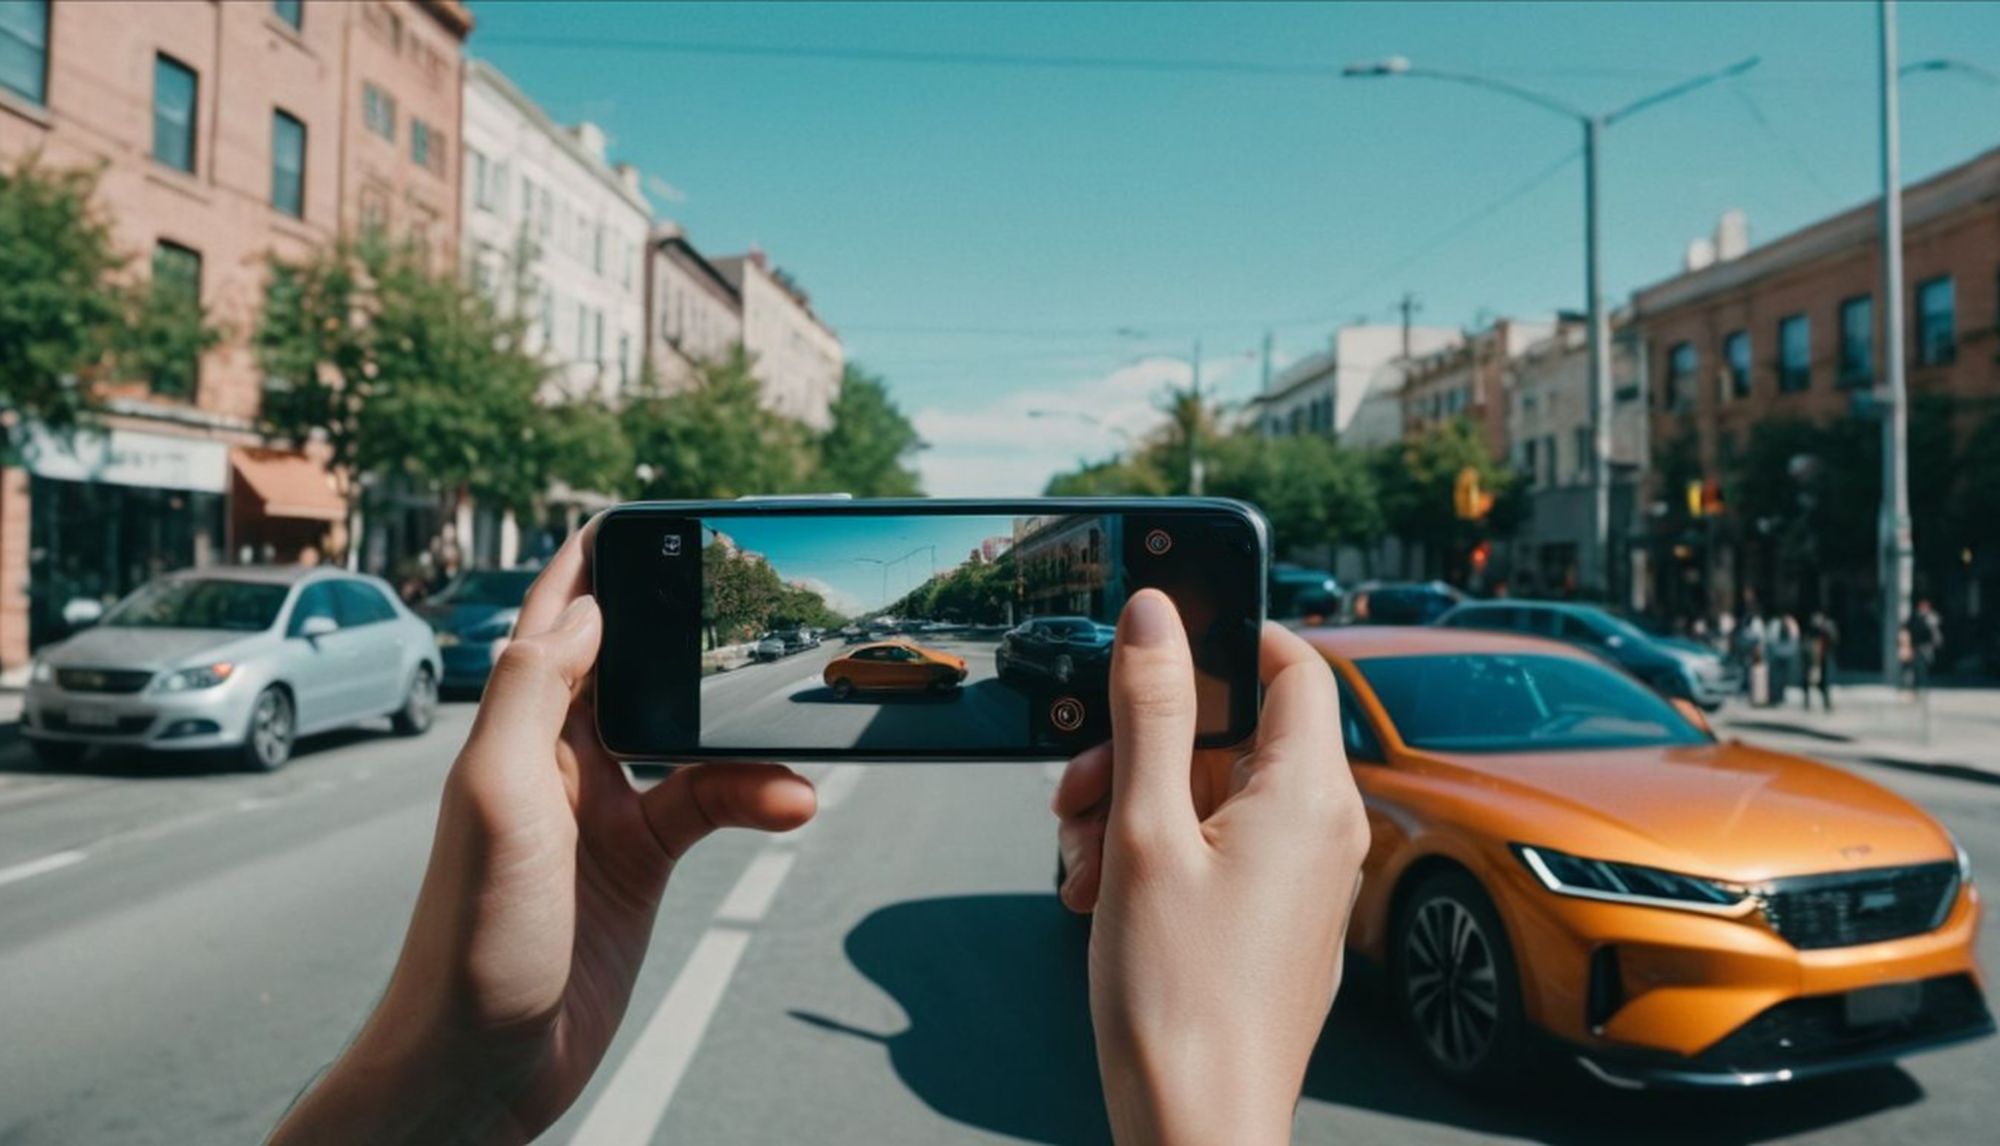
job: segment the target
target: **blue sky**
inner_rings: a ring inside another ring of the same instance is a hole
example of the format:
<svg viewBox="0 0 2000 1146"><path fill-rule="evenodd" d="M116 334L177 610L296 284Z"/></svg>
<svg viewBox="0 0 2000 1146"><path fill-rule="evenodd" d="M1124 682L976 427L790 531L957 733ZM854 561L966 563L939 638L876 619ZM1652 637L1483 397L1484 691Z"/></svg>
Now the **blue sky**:
<svg viewBox="0 0 2000 1146"><path fill-rule="evenodd" d="M762 554L785 581L805 582L825 596L836 611L852 614L886 605L927 580L934 571L946 571L964 562L972 550L989 537L1012 537L1012 518L1004 516L980 517L903 515L876 517L816 517L734 518L714 521L742 549Z"/></svg>
<svg viewBox="0 0 2000 1146"><path fill-rule="evenodd" d="M883 375L934 446L923 466L932 493L1008 495L1036 492L1051 469L1117 448L1116 430L1143 431L1159 388L1186 379L1188 347L1203 338L1209 383L1232 399L1255 389L1258 345L1269 330L1281 363L1315 350L1342 321L1389 321L1389 304L1406 288L1422 296L1420 321L1461 326L1495 313L1538 315L1581 305L1581 170L1573 163L1538 179L1578 147L1573 124L1496 95L1418 80L1348 81L1317 76L836 60L658 51L645 43L1217 61L1315 67L1398 53L1421 64L1481 71L1606 110L1687 76L1757 54L1753 73L1631 118L1608 136L1603 166L1606 287L1614 298L1675 271L1684 247L1729 208L1744 209L1757 242L1873 196L1877 186L1874 4L942 5L479 4L471 51L495 62L560 120L594 119L609 131L613 153L651 175L654 205L713 253L760 245L804 283L855 359ZM1904 83L1904 170L1912 180L2000 144L2000 88L1943 72ZM2000 4L1902 4L1903 59L1952 56L2000 73Z"/></svg>

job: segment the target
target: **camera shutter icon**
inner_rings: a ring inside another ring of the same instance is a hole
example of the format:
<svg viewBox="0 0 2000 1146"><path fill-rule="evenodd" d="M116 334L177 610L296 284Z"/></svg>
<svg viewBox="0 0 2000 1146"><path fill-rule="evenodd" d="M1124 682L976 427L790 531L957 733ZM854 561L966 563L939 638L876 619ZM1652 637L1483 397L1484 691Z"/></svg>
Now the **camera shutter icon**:
<svg viewBox="0 0 2000 1146"><path fill-rule="evenodd" d="M669 533L662 536L661 551L662 556L672 557L680 555L682 548L682 538L679 534Z"/></svg>

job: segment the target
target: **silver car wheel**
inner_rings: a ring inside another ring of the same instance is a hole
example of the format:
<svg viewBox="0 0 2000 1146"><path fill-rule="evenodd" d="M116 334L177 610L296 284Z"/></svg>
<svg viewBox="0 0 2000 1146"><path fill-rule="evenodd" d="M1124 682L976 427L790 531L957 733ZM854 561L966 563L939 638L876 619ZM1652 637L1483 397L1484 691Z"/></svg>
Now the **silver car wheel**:
<svg viewBox="0 0 2000 1146"><path fill-rule="evenodd" d="M249 739L257 763L267 769L274 769L282 765L289 757L294 729L291 707L285 695L277 689L270 689L260 695L251 717Z"/></svg>
<svg viewBox="0 0 2000 1146"><path fill-rule="evenodd" d="M425 664L416 670L398 723L400 729L412 734L419 734L428 730L434 721L439 699L438 685L429 667Z"/></svg>
<svg viewBox="0 0 2000 1146"><path fill-rule="evenodd" d="M1500 1022L1499 982L1492 945L1474 914L1456 899L1439 897L1420 905L1405 942L1407 1007L1428 1050L1440 1064L1462 1071L1478 1063L1493 1041Z"/></svg>

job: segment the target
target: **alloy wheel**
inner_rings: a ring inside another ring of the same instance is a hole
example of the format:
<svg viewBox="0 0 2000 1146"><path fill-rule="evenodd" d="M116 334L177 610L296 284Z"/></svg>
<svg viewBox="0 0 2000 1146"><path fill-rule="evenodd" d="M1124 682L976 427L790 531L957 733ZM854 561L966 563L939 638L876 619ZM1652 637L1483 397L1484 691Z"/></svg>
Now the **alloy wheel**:
<svg viewBox="0 0 2000 1146"><path fill-rule="evenodd" d="M288 760L293 732L293 722L290 706L283 694L275 690L268 690L259 697L251 719L250 739L258 763L267 769L274 769Z"/></svg>
<svg viewBox="0 0 2000 1146"><path fill-rule="evenodd" d="M1471 911L1455 899L1440 897L1425 901L1417 910L1405 940L1405 979L1408 1009L1430 1054L1448 1069L1463 1071L1474 1067L1488 1051L1500 1026L1499 978L1491 941Z"/></svg>

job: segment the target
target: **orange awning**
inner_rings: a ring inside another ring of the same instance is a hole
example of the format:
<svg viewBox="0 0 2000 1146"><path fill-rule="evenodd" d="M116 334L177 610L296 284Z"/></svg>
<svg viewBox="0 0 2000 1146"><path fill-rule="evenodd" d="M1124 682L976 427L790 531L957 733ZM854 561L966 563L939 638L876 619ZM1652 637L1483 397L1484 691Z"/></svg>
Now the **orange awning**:
<svg viewBox="0 0 2000 1146"><path fill-rule="evenodd" d="M239 448L232 452L232 461L238 475L260 503L263 514L268 517L337 522L345 519L348 509L330 473L317 462L301 454L269 449Z"/></svg>

